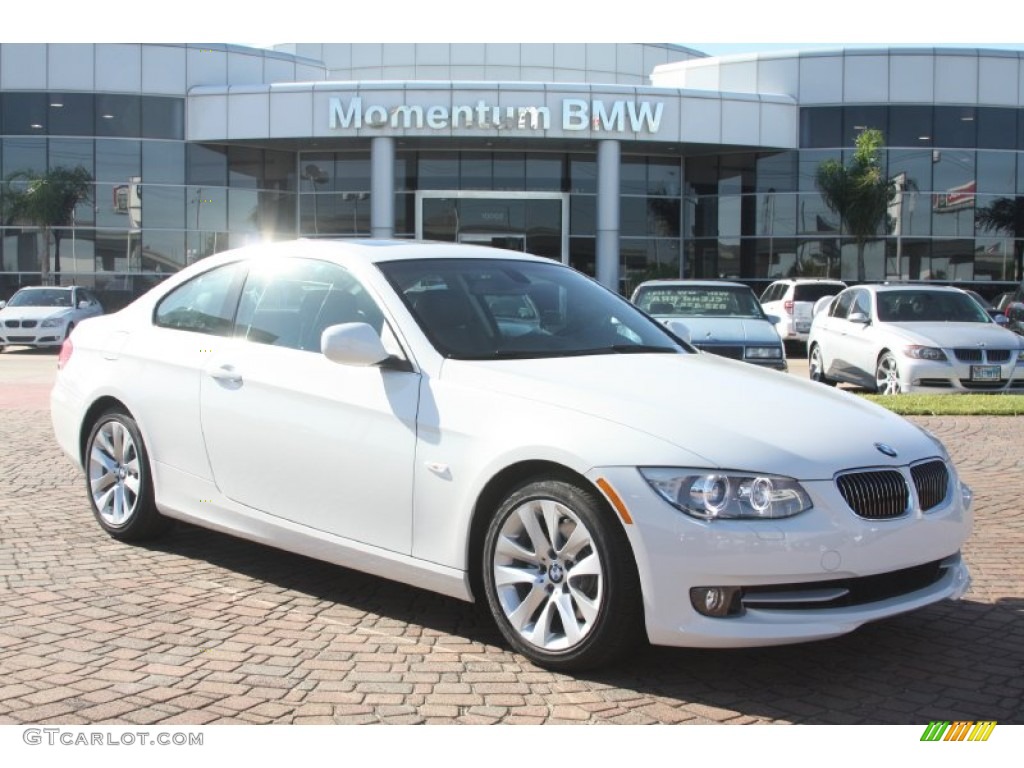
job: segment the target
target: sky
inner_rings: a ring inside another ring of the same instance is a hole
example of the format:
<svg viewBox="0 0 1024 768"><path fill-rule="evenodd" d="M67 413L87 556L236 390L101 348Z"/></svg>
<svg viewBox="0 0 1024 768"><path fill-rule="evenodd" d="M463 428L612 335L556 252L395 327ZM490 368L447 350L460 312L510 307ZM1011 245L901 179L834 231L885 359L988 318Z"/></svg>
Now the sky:
<svg viewBox="0 0 1024 768"><path fill-rule="evenodd" d="M74 0L50 0L46 2L6 3L0 42L222 42L262 46L292 42L674 42L717 55L771 49L833 48L850 44L1024 48L1024 41L1014 43L1012 34L1020 38L1024 16L1020 0L986 0L984 13L976 13L969 4L952 4L953 11L944 15L938 3L927 5L889 0L858 0L854 3L823 3L817 0L726 0L705 4L675 0L628 0L599 4L591 0L514 0L485 3L478 0L390 0L374 3L291 0L279 6L268 4L218 3L213 0L135 0L130 14L102 5Z"/></svg>

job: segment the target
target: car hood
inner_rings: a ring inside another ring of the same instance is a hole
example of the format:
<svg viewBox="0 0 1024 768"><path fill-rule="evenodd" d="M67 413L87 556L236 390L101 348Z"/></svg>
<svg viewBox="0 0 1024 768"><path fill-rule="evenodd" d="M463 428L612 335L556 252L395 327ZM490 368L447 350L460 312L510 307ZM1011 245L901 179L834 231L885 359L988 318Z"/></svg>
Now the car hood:
<svg viewBox="0 0 1024 768"><path fill-rule="evenodd" d="M23 320L42 320L54 317L60 317L72 311L70 307L66 307L15 306L17 307L6 307L0 310L0 320L14 319Z"/></svg>
<svg viewBox="0 0 1024 768"><path fill-rule="evenodd" d="M946 348L974 348L979 347L1012 349L1021 347L1020 338L1010 331L994 324L978 323L924 322L916 323L883 323L880 327L891 331L911 343Z"/></svg>
<svg viewBox="0 0 1024 768"><path fill-rule="evenodd" d="M749 318L715 318L654 316L664 323L670 320L676 325L682 323L689 331L691 341L696 344L703 343L768 343L779 344L780 338L773 325L768 321Z"/></svg>
<svg viewBox="0 0 1024 768"><path fill-rule="evenodd" d="M781 373L704 354L636 354L487 362L448 360L441 371L441 380L526 401L538 402L623 425L681 448L679 462L691 461L695 453L710 467L776 474L803 479L831 479L836 472L854 467L900 465L924 457L942 455L939 446L919 428L881 407L853 395ZM895 459L885 456L874 445L881 442L898 451ZM637 462L654 460L638 456Z"/></svg>

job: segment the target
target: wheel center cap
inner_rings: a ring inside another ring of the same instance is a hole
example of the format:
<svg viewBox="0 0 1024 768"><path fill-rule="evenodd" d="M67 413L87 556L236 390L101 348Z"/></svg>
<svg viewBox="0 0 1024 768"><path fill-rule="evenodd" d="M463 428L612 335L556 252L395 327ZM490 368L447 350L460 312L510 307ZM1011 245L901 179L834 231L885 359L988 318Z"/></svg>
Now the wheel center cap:
<svg viewBox="0 0 1024 768"><path fill-rule="evenodd" d="M564 579L565 572L562 566L557 563L555 563L550 566L548 573L548 577L552 583L559 583Z"/></svg>
<svg viewBox="0 0 1024 768"><path fill-rule="evenodd" d="M127 469L123 466L118 468L117 475L118 479L123 481L127 475Z"/></svg>

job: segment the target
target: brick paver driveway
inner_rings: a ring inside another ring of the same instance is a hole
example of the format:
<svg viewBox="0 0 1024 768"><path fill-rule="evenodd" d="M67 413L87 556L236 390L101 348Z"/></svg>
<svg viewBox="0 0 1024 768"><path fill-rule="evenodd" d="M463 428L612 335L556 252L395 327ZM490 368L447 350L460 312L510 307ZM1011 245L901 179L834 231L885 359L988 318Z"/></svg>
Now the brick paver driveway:
<svg viewBox="0 0 1024 768"><path fill-rule="evenodd" d="M42 387L26 395L23 382L4 383L0 375L0 723L148 723L284 722L649 723L653 722L926 723L933 718L1024 722L1024 451L1020 418L919 419L946 442L976 494L976 530L965 551L975 579L968 598L862 628L841 639L799 646L733 651L645 649L616 669L574 678L537 669L504 647L495 628L479 609L450 599L187 526L148 548L122 545L105 536L91 518L82 479L59 453L52 439Z"/></svg>

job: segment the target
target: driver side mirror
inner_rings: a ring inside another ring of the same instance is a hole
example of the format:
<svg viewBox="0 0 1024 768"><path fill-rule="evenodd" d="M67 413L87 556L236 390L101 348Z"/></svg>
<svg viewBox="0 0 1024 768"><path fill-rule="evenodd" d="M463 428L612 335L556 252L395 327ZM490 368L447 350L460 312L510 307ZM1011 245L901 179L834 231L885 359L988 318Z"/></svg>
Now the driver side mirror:
<svg viewBox="0 0 1024 768"><path fill-rule="evenodd" d="M408 361L389 353L377 332L368 323L345 323L327 327L321 334L321 352L334 363L363 367L378 366L411 371Z"/></svg>
<svg viewBox="0 0 1024 768"><path fill-rule="evenodd" d="M870 318L862 312L854 312L848 316L847 320L852 323L864 325L870 324Z"/></svg>
<svg viewBox="0 0 1024 768"><path fill-rule="evenodd" d="M0 309L2 309L6 307L7 303L6 301L0 300Z"/></svg>
<svg viewBox="0 0 1024 768"><path fill-rule="evenodd" d="M686 343L691 343L691 338L690 331L685 323L679 320L669 320L664 323L670 331Z"/></svg>

